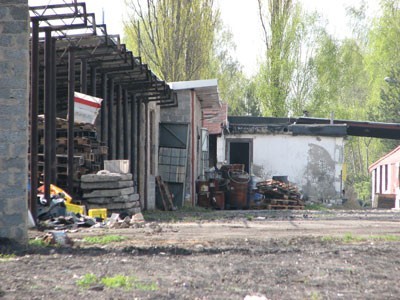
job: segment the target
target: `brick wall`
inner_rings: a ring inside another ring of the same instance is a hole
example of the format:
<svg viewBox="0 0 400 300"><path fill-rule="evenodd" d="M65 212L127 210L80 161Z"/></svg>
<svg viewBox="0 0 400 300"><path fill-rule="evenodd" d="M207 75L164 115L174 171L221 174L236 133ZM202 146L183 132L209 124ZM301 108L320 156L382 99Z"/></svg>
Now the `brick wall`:
<svg viewBox="0 0 400 300"><path fill-rule="evenodd" d="M0 237L12 239L23 243L27 241L27 231L26 227L27 213L27 199L28 167L27 160L28 138L28 91L29 69L29 27L28 0L1 0L0 5Z"/></svg>

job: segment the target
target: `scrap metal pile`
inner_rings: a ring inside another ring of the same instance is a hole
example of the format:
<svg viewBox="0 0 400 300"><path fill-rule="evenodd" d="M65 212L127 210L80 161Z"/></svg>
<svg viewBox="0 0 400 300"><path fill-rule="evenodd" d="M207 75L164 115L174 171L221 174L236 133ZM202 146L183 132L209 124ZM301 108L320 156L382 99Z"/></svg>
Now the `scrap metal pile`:
<svg viewBox="0 0 400 300"><path fill-rule="evenodd" d="M304 209L304 202L301 198L301 194L298 189L295 185L288 182L287 183L277 180L269 179L257 183L256 185L258 194L262 194L263 198L257 207L264 207L268 209Z"/></svg>

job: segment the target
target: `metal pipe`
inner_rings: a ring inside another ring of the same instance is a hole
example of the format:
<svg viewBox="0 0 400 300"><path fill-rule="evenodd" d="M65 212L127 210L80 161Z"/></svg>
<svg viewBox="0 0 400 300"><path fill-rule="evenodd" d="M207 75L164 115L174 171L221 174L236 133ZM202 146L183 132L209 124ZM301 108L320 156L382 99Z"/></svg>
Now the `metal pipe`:
<svg viewBox="0 0 400 300"><path fill-rule="evenodd" d="M128 116L128 92L125 88L123 91L123 158L128 160L129 156L129 139Z"/></svg>
<svg viewBox="0 0 400 300"><path fill-rule="evenodd" d="M85 59L81 59L81 66L80 83L80 89L81 93L87 94L87 60Z"/></svg>
<svg viewBox="0 0 400 300"><path fill-rule="evenodd" d="M45 125L44 132L44 197L48 200L47 204L50 205L50 188L52 177L51 169L52 161L52 144L51 137L52 115L51 80L52 71L51 64L51 53L52 45L51 30L49 27L45 32L45 49L44 58L45 62L44 77L44 121Z"/></svg>
<svg viewBox="0 0 400 300"><path fill-rule="evenodd" d="M114 160L114 152L115 154L114 147L114 142L113 144L114 139L110 137L112 137L114 133L113 131L114 119L113 113L114 99L114 82L113 78L109 78L109 91L108 100L109 98L108 105L108 113L107 111L108 119L107 117L108 123L108 136L107 140L108 146L108 159L112 160L113 158Z"/></svg>
<svg viewBox="0 0 400 300"><path fill-rule="evenodd" d="M74 102L75 80L75 49L72 47L68 49L68 120L67 137L68 137L67 144L67 155L68 159L67 164L67 182L68 192L72 194L73 192L73 176L74 168L73 164L74 152Z"/></svg>
<svg viewBox="0 0 400 300"><path fill-rule="evenodd" d="M121 112L122 92L122 86L118 84L117 88L116 107L116 132L115 136L116 146L116 159L120 159L122 155L121 154L121 131L122 133L121 126Z"/></svg>
<svg viewBox="0 0 400 300"><path fill-rule="evenodd" d="M30 189L29 208L35 223L37 218L37 199L38 177L38 104L39 92L38 94L39 76L39 25L37 20L32 20L31 61L31 79L30 112L30 117L31 121L30 126Z"/></svg>
<svg viewBox="0 0 400 300"><path fill-rule="evenodd" d="M102 77L102 95L103 99L100 112L101 118L101 131L100 129L101 135L101 141L106 144L107 138L107 132L108 128L107 117L107 106L109 99L108 101L107 94L108 89L107 86L107 74L103 72Z"/></svg>

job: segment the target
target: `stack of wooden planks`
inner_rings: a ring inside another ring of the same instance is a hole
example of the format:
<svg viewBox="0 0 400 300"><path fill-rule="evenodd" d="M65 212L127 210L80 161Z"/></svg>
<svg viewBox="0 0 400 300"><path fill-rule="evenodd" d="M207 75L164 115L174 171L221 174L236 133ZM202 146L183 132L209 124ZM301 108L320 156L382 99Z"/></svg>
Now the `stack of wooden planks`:
<svg viewBox="0 0 400 300"><path fill-rule="evenodd" d="M74 168L73 173L74 185L78 191L79 189L79 185L80 177L85 174L95 173L101 169L104 160L107 156L108 148L100 143L97 138L96 125L80 123L76 123L74 126ZM56 153L56 182L52 183L60 187L65 188L67 185L67 128L68 124L66 119L58 118L56 120L56 143L55 147ZM38 164L39 180L43 182L44 160L44 116L39 114L38 121L38 137L39 135Z"/></svg>
<svg viewBox="0 0 400 300"><path fill-rule="evenodd" d="M264 194L264 202L262 206L268 209L304 209L304 203L301 198L301 194L296 186L290 183L286 183L271 179L263 181L259 182L256 185L258 194Z"/></svg>

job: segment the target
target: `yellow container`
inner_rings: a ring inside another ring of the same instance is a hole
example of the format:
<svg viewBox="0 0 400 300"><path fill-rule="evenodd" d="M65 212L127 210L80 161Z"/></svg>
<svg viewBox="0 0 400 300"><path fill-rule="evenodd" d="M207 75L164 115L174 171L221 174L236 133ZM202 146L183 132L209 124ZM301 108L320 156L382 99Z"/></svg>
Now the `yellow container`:
<svg viewBox="0 0 400 300"><path fill-rule="evenodd" d="M89 209L88 214L89 217L95 218L99 218L103 219L103 220L107 218L107 209L105 208L96 208L94 209Z"/></svg>
<svg viewBox="0 0 400 300"><path fill-rule="evenodd" d="M84 215L86 214L86 210L85 206L81 205L79 205L73 204L69 202L65 202L66 210L73 213L78 214Z"/></svg>

